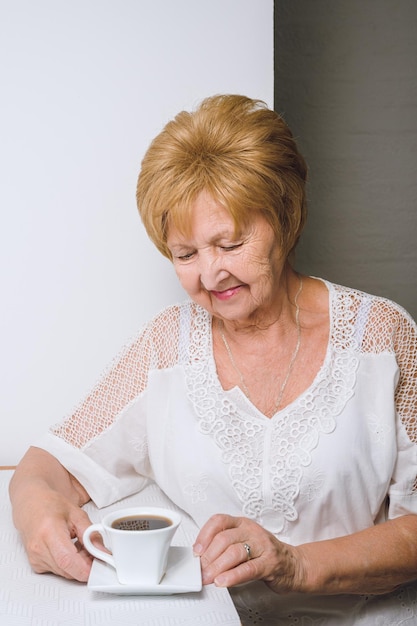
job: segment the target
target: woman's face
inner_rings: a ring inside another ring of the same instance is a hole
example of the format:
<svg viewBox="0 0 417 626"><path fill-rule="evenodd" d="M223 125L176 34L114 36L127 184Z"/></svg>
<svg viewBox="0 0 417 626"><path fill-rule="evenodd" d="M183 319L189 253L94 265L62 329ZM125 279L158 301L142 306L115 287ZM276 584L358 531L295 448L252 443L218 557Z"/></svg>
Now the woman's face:
<svg viewBox="0 0 417 626"><path fill-rule="evenodd" d="M172 258L175 270L182 286L193 301L205 308L213 315L228 320L244 323L264 319L268 320L272 315L285 260L279 248L272 228L260 212L256 213L254 219L236 235L233 220L227 211L206 192L201 192L192 208L192 217L190 235L185 237L174 225L169 228L167 242Z"/></svg>

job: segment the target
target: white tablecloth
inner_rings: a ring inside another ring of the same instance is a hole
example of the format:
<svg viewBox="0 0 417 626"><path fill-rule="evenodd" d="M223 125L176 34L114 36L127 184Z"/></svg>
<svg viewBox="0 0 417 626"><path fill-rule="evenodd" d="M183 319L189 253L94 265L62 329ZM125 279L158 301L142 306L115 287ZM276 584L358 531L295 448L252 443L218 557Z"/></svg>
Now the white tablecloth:
<svg viewBox="0 0 417 626"><path fill-rule="evenodd" d="M227 590L217 588L212 585L204 587L201 592L163 596L122 596L92 591L84 584L47 574L39 575L32 572L18 534L13 525L7 487L13 471L0 471L0 626L180 626L184 625L195 626L240 626L239 618ZM100 511L91 502L85 507L93 522L100 520L105 511L131 504L145 504L175 508L155 485L150 485L143 492ZM174 538L175 545L186 546L192 545L196 532L195 524L185 516Z"/></svg>

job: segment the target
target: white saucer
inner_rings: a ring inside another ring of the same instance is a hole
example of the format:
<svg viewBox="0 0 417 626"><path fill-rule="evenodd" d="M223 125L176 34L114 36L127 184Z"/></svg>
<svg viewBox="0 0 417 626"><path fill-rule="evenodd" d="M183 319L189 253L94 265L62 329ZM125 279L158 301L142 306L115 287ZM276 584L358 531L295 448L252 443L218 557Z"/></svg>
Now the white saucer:
<svg viewBox="0 0 417 626"><path fill-rule="evenodd" d="M191 547L184 547L172 546L168 555L167 571L160 583L156 585L129 585L119 583L114 568L102 561L94 559L87 586L90 590L123 595L167 595L181 593L196 592L200 591L202 587L200 559L193 554Z"/></svg>

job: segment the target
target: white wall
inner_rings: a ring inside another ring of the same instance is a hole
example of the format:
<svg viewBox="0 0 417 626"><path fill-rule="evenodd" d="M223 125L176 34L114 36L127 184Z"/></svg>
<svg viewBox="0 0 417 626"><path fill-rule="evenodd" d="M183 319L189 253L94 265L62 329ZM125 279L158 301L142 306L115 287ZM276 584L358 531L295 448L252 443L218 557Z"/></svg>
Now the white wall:
<svg viewBox="0 0 417 626"><path fill-rule="evenodd" d="M135 207L135 187L141 159L150 140L173 115L215 92L239 92L273 102L273 0L265 0L37 0L0 0L0 162L1 180L0 275L1 284L0 330L1 334L0 465L15 464L33 439L74 407L124 342L152 315L167 304L183 298L171 268L147 240Z"/></svg>

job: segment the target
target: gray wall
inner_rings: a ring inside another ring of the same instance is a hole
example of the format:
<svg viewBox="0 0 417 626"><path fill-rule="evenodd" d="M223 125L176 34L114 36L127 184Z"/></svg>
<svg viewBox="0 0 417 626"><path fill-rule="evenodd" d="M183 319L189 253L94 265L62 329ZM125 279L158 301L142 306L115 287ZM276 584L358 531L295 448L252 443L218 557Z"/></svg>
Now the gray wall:
<svg viewBox="0 0 417 626"><path fill-rule="evenodd" d="M282 113L297 137L299 145L309 164L310 171L308 223L297 253L297 267L302 271L391 298L406 308L417 319L417 2L412 0L275 0L275 109Z"/></svg>

